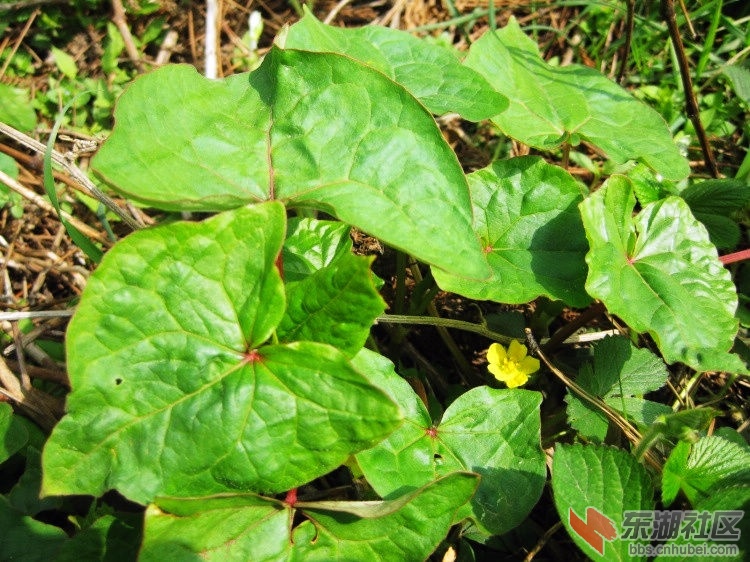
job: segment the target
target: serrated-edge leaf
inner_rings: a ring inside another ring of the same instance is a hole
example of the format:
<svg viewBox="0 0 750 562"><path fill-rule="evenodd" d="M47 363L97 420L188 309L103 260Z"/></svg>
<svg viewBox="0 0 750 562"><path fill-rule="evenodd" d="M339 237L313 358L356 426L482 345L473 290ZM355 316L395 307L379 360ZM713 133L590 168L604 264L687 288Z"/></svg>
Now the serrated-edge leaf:
<svg viewBox="0 0 750 562"><path fill-rule="evenodd" d="M750 447L741 445L717 435L704 437L692 446L689 456L685 459L684 453L675 457L674 461L668 462L669 468L665 465L665 480L679 482L681 490L694 505L711 495L713 489L726 487L734 485L750 483ZM668 499L674 498L674 485L670 481Z"/></svg>
<svg viewBox="0 0 750 562"><path fill-rule="evenodd" d="M653 488L650 477L643 466L631 455L625 451L613 447L598 445L572 445L558 444L555 449L552 466L552 487L556 509L568 533L576 544L593 560L641 560L645 558L629 556L628 546L637 541L626 541L622 539L623 512L627 510L652 510L654 506ZM578 518L583 519L583 526L598 529L590 535L601 538L602 554L594 549L570 524Z"/></svg>

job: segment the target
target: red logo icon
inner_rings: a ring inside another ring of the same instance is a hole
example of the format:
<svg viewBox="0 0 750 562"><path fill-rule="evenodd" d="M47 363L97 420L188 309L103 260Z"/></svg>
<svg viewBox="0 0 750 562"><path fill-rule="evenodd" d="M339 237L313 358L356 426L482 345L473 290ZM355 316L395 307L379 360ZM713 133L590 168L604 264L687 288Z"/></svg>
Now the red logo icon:
<svg viewBox="0 0 750 562"><path fill-rule="evenodd" d="M580 518L570 507L569 512L569 523L572 529L585 541L600 554L604 554L604 541L613 541L617 536L617 531L612 520L593 507L587 507L585 519Z"/></svg>

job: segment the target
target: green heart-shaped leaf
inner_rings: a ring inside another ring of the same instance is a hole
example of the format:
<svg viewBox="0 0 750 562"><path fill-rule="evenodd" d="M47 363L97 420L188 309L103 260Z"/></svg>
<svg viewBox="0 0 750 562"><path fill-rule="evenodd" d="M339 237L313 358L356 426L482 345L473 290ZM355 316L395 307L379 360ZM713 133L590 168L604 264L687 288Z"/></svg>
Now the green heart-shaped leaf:
<svg viewBox="0 0 750 562"><path fill-rule="evenodd" d="M68 399L68 413L55 429L43 452L45 494L99 494L114 487L131 499L146 503L158 494L181 496L210 494L231 490L283 491L312 480L341 464L349 455L378 442L401 423L397 406L353 369L343 353L327 345L305 341L272 346L266 343L284 314L284 289L275 265L284 238L285 214L281 203L268 203L221 214L202 223L178 223L133 234L113 247L90 280L67 334L68 365L73 389Z"/></svg>
<svg viewBox="0 0 750 562"><path fill-rule="evenodd" d="M375 447L359 453L356 458L368 481L380 496L387 497L403 493L403 489L414 489L443 475L460 470L470 470L483 476L477 492L468 505L458 513L460 518L471 517L487 532L500 534L515 527L526 517L541 495L546 475L544 456L539 443L540 435L539 407L541 400L539 393L523 390L499 390L480 386L462 395L448 407L439 425L433 425L425 406L404 380L393 372L391 367L390 372L371 368L368 378L387 391L406 413L406 422L395 432ZM366 356L358 356L359 361L368 361Z"/></svg>
<svg viewBox="0 0 750 562"><path fill-rule="evenodd" d="M746 372L747 368L738 357L729 353L739 325L733 314L737 306L737 294L729 273L722 265L704 226L693 217L686 203L678 197L671 197L648 204L634 217L635 198L629 181L621 176L612 176L604 186L585 200L580 207L591 249L587 257L589 273L586 285L589 294L601 300L613 314L617 314L635 330L651 334L668 363L680 361L698 370L712 370Z"/></svg>
<svg viewBox="0 0 750 562"><path fill-rule="evenodd" d="M436 270L433 275L442 289L480 300L491 300L504 303L526 303L542 295L561 300L573 306L584 306L591 300L584 288L587 271L585 257L588 246L577 206L582 199L580 186L564 169L548 164L538 157L522 157L497 162L468 176L474 210L474 228L481 241L492 271L490 280L478 281Z"/></svg>

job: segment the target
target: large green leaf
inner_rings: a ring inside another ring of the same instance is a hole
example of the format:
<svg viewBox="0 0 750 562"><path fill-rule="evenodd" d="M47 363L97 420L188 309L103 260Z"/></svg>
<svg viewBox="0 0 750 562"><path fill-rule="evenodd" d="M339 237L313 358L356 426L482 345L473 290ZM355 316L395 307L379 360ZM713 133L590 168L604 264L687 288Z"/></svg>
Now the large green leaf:
<svg viewBox="0 0 750 562"><path fill-rule="evenodd" d="M573 541L593 560L622 561L641 560L645 558L629 556L628 546L639 541L623 540L623 515L625 511L652 510L654 506L653 489L649 475L633 456L622 450L607 446L587 445L558 445L555 449L552 467L552 484L555 506L561 519Z"/></svg>
<svg viewBox="0 0 750 562"><path fill-rule="evenodd" d="M255 72L209 82L188 66L168 66L136 80L117 104L115 130L91 163L96 170L120 192L143 203L167 209L215 210L232 208L263 200L278 199L290 205L311 206L323 210L431 264L469 277L486 278L490 272L471 226L472 218L468 187L460 165L428 111L402 87L374 69L344 56L273 48Z"/></svg>
<svg viewBox="0 0 750 562"><path fill-rule="evenodd" d="M340 53L360 61L378 70L403 86L432 112L436 114L454 112L471 121L479 121L496 115L507 108L508 102L504 96L493 89L480 74L460 63L457 51L420 39L407 32L373 25L354 29L339 28L321 23L308 11L304 17L289 29L285 39L285 46L289 48L321 52Z"/></svg>
<svg viewBox="0 0 750 562"><path fill-rule="evenodd" d="M302 515L308 519L292 529L294 510L281 502L249 494L198 498L159 498L147 509L144 542L139 559L143 561L180 560L229 560L261 562L332 560L359 561L379 560L422 561L429 556L448 532L456 512L474 493L478 478L475 474L454 473L398 498L387 501L359 502L317 502L313 504L298 504Z"/></svg>
<svg viewBox="0 0 750 562"><path fill-rule="evenodd" d="M607 337L595 345L593 361L585 364L580 370L576 383L585 390L604 401L613 408L627 415L640 425L651 425L659 415L673 413L669 406L643 399L644 394L659 389L665 384L669 374L662 360L648 350L635 348L627 337ZM566 397L568 419L571 426L583 435L603 441L609 428L609 420L602 411L569 391Z"/></svg>
<svg viewBox="0 0 750 562"><path fill-rule="evenodd" d="M43 491L47 494L100 494L113 487L135 501L148 502L158 494L180 496L203 495L232 490L283 491L311 480L338 466L351 454L377 443L400 424L400 413L391 400L354 370L343 353L325 344L306 342L272 345L266 343L284 314L284 287L274 264L283 242L285 219L283 205L273 202L224 213L200 223L179 223L133 234L111 249L89 282L67 333L68 366L73 389L68 399L68 415L58 424L45 447Z"/></svg>
<svg viewBox="0 0 750 562"><path fill-rule="evenodd" d="M667 362L680 361L698 370L713 370L746 372L747 368L737 355L728 354L739 326L734 314L737 304L737 295L729 273L718 260L718 254L705 229L692 215L686 203L678 197L671 197L646 205L636 217L631 216L636 202L629 181L622 176L612 176L603 187L584 201L580 207L591 249L587 257L589 272L586 288L592 296L601 300L613 314L617 314L636 331L651 333Z"/></svg>
<svg viewBox="0 0 750 562"><path fill-rule="evenodd" d="M577 206L582 199L580 186L568 173L559 167L548 164L538 157L521 157L495 163L468 176L474 210L474 228L482 243L493 273L489 280L478 281L435 270L434 276L441 288L478 300L491 300L504 303L526 303L542 295L561 300L572 306L584 306L591 300L583 288L587 272L585 258L588 246Z"/></svg>
<svg viewBox="0 0 750 562"><path fill-rule="evenodd" d="M509 98L510 107L492 119L507 135L533 147L551 149L565 142L576 145L583 140L601 148L616 164L635 159L643 162L667 179L679 180L690 174L688 163L673 142L666 124L656 111L634 98L626 91L593 69L577 65L553 67L541 59L536 43L524 34L514 18L505 28L494 33L486 33L472 45L464 64L482 74L496 90Z"/></svg>
<svg viewBox="0 0 750 562"><path fill-rule="evenodd" d="M368 481L380 496L390 497L421 486L443 475L460 470L470 470L483 476L478 489L468 506L460 512L459 517L472 517L486 533L500 534L518 525L537 502L543 489L546 471L543 453L540 446L539 393L522 390L499 390L480 386L464 394L449 406L439 424L433 424L424 405L406 382L393 372L370 369L367 375L394 398L406 413L406 423L376 447L359 453L356 458Z"/></svg>

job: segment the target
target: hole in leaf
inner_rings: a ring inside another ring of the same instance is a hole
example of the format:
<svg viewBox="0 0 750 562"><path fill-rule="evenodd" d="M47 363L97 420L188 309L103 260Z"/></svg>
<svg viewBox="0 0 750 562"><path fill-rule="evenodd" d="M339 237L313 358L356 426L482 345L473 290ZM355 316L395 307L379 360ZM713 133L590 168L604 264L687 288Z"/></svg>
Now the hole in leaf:
<svg viewBox="0 0 750 562"><path fill-rule="evenodd" d="M115 380L115 384L118 385L120 385L123 381L123 379L121 378L116 378Z"/></svg>
<svg viewBox="0 0 750 562"><path fill-rule="evenodd" d="M433 457L435 461L436 460L442 460L442 455L435 453Z"/></svg>

